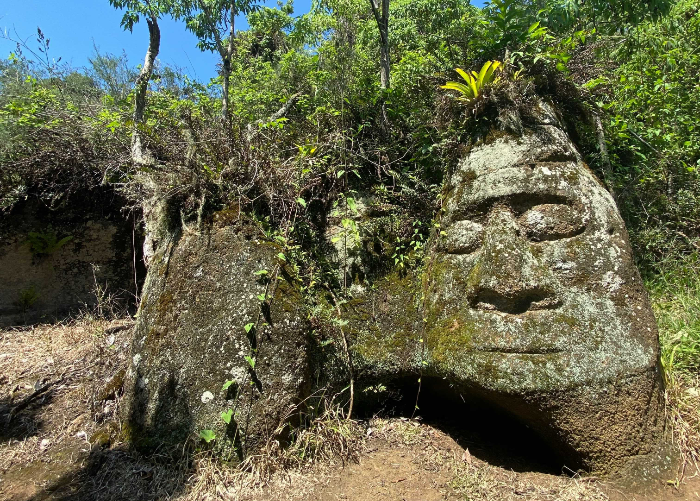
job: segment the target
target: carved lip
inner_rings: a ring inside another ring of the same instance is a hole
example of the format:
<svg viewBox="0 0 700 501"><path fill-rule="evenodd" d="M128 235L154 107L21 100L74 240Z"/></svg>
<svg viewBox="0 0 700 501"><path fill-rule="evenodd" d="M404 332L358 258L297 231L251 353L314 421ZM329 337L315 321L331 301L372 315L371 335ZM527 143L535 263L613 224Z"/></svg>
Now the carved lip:
<svg viewBox="0 0 700 501"><path fill-rule="evenodd" d="M567 353L566 351L561 349L552 347L532 348L504 347L482 347L477 350L478 352L485 353L492 353L514 355L554 355Z"/></svg>

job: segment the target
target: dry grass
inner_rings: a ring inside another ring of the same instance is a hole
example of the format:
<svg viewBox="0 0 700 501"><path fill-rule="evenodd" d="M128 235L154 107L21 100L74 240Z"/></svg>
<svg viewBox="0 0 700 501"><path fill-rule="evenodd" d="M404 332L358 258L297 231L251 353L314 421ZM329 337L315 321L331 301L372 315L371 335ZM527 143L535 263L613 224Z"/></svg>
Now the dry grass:
<svg viewBox="0 0 700 501"><path fill-rule="evenodd" d="M678 447L681 453L681 461L676 482L680 483L686 476L700 474L700 375L681 374L676 376L673 381L667 388L666 395L668 406L668 413L673 435L673 441Z"/></svg>
<svg viewBox="0 0 700 501"><path fill-rule="evenodd" d="M341 407L328 405L321 415L313 419L308 425L292 435L290 444L284 446L277 440L271 438L260 453L250 456L241 464L234 467L224 466L215 458L207 454L200 454L195 461L196 468L195 481L183 500L192 501L204 499L208 497L234 500L247 496L253 496L271 485L288 485L291 479L296 479L296 483L301 483L307 475L318 475L320 471L341 467L349 463L358 461L365 445L363 427L356 421L346 420ZM272 436L278 436L286 424L282 424Z"/></svg>
<svg viewBox="0 0 700 501"><path fill-rule="evenodd" d="M469 501L491 501L496 500L503 501L526 500L549 501L606 501L610 499L596 480L589 481L585 478L546 476L539 474L524 474L493 467L487 464L465 461L456 470L456 476L453 487Z"/></svg>
<svg viewBox="0 0 700 501"><path fill-rule="evenodd" d="M177 499L181 501L203 501L207 500L238 501L286 500L309 501L320 499L355 499L351 492L377 485L376 461L382 463L390 456L394 468L398 462L402 465L398 471L386 464L385 469L402 477L411 476L409 470L422 472L418 483L429 497L439 490L445 490L445 500L495 501L526 500L549 501L609 501L598 481L539 473L518 473L491 465L475 457L461 448L446 432L411 419L372 419L356 445L361 452L356 461L348 465L352 473L344 477L343 486L339 488L339 463L323 460L305 462L303 466L295 465L279 469L263 480L257 472L228 468L210 457L202 456L197 459L191 487ZM388 499L392 494L385 491L380 499ZM360 499L372 499L372 491Z"/></svg>
<svg viewBox="0 0 700 501"><path fill-rule="evenodd" d="M131 320L114 321L83 319L55 325L42 325L24 329L0 330L0 469L0 473L34 464L49 465L32 479L38 488L47 486L55 476L79 468L81 461L91 453L89 438L112 418L119 405L118 396L113 396L106 402L98 402L96 398L100 388L125 364L129 342L127 329Z"/></svg>

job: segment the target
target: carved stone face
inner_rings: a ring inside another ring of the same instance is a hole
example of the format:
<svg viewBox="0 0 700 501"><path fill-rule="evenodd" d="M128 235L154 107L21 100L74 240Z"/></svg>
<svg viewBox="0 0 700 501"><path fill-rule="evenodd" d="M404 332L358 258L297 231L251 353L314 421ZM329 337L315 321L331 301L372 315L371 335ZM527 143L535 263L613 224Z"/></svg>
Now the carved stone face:
<svg viewBox="0 0 700 501"><path fill-rule="evenodd" d="M427 346L431 364L436 373L468 385L507 394L521 394L534 391L557 391L648 371L655 366L658 355L657 332L647 297L633 262L624 225L612 198L583 162L566 134L555 125L546 125L518 139L503 138L472 151L451 178L446 190L441 235L427 270L428 289Z"/></svg>

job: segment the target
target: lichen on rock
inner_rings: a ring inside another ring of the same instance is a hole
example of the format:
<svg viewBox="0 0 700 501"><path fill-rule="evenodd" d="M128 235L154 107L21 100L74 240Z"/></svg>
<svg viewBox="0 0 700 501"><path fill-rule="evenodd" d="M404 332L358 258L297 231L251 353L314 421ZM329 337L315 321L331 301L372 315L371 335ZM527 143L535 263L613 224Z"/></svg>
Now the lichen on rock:
<svg viewBox="0 0 700 501"><path fill-rule="evenodd" d="M242 222L231 226L213 227L203 234L180 235L153 255L133 341L133 361L127 373L128 399L125 413L129 438L135 445L147 448L157 444L181 444L204 429L212 430L218 438L216 446L242 456L260 449L309 392L307 349L308 330L300 296L294 286L281 282L275 291L268 291L270 284L255 274L259 269L273 270L277 265L278 247L260 236L249 224ZM261 310L260 294L271 294L270 308ZM226 423L221 414L230 411L230 422ZM257 323L258 328L246 329L249 323Z"/></svg>
<svg viewBox="0 0 700 501"><path fill-rule="evenodd" d="M526 422L561 451L570 464L596 472L617 471L634 457L648 455L658 450L664 435L663 405L658 336L649 301L631 255L626 230L612 198L586 166L551 109L542 104L545 118L518 138L504 137L473 149L448 181L442 221L445 235L436 239L429 269L426 316L430 327L426 339L430 370L455 384L479 393Z"/></svg>

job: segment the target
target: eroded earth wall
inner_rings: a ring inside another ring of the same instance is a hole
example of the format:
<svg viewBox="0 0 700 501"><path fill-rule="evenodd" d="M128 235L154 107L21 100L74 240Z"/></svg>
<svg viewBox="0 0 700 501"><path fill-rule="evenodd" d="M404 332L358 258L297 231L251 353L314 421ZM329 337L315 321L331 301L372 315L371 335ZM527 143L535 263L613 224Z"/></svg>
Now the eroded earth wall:
<svg viewBox="0 0 700 501"><path fill-rule="evenodd" d="M14 325L59 319L83 309L98 307L123 309L134 298L137 283L141 280L145 272L141 263L141 240L132 218L121 213L122 202L110 191L95 190L69 206L51 210L38 201L30 200L18 203L11 212L0 219L0 326Z"/></svg>

